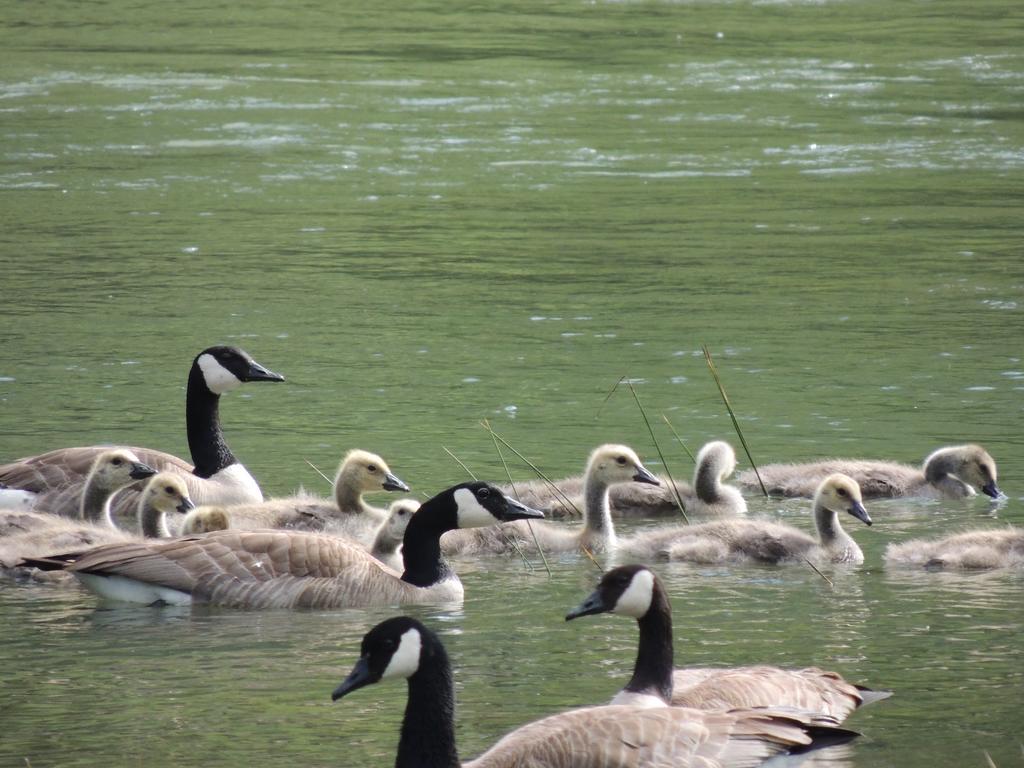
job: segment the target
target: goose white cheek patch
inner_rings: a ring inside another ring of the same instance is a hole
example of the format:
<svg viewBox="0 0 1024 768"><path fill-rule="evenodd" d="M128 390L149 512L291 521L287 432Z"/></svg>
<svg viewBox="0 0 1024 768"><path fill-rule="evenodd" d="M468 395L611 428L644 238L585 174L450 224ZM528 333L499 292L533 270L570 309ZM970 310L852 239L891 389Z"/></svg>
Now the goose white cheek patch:
<svg viewBox="0 0 1024 768"><path fill-rule="evenodd" d="M457 518L459 528L465 528L489 526L499 522L495 516L478 502L473 492L466 488L462 488L454 492L454 497L457 504Z"/></svg>
<svg viewBox="0 0 1024 768"><path fill-rule="evenodd" d="M241 382L235 375L225 368L211 354L202 354L198 360L198 364L203 374L204 379L207 385L212 392L219 395L240 386Z"/></svg>
<svg viewBox="0 0 1024 768"><path fill-rule="evenodd" d="M399 646L393 655L382 675L381 679L386 679L398 677L408 678L418 670L422 641L420 634L416 629L409 629L402 635Z"/></svg>
<svg viewBox="0 0 1024 768"><path fill-rule="evenodd" d="M624 615L639 619L645 615L649 609L652 601L654 578L653 573L647 570L640 570L633 577L628 588L624 591L617 601L614 610L616 614Z"/></svg>

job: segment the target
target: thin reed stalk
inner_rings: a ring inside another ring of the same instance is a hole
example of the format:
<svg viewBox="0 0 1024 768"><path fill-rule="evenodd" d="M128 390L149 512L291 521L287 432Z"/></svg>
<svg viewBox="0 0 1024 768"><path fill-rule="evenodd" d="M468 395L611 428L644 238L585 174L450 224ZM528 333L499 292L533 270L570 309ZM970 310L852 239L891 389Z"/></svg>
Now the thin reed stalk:
<svg viewBox="0 0 1024 768"><path fill-rule="evenodd" d="M309 466L316 472L326 481L333 486L333 481L309 460L305 460L308 466Z"/></svg>
<svg viewBox="0 0 1024 768"><path fill-rule="evenodd" d="M682 440L666 415L662 414L663 419L675 438L693 462L696 463L696 457Z"/></svg>

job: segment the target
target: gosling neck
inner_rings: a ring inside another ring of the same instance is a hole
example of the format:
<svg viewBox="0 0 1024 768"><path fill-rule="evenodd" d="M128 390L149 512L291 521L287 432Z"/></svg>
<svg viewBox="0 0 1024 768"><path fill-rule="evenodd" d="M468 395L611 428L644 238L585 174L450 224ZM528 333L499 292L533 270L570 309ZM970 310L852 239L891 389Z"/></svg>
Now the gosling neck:
<svg viewBox="0 0 1024 768"><path fill-rule="evenodd" d="M372 510L364 501L362 497L362 489L357 486L349 475L342 471L336 476L334 488L335 500L339 510L344 513L355 514L371 514Z"/></svg>
<svg viewBox="0 0 1024 768"><path fill-rule="evenodd" d="M80 512L82 519L99 525L103 525L113 528L117 528L111 516L110 503L113 495L109 489L103 488L90 476L83 491Z"/></svg>
<svg viewBox="0 0 1024 768"><path fill-rule="evenodd" d="M820 544L824 547L832 548L849 539L839 522L837 513L826 506L822 500L818 499L815 503L814 516Z"/></svg>
<svg viewBox="0 0 1024 768"><path fill-rule="evenodd" d="M460 764L455 741L454 716L454 692L451 669L445 650L440 643L431 643L423 648L424 655L429 652L431 656L408 680L408 697L395 764L395 768L459 768Z"/></svg>
<svg viewBox="0 0 1024 768"><path fill-rule="evenodd" d="M151 504L144 500L140 503L139 514L139 527L141 535L146 538L168 538L172 535L167 525L166 516L164 512L157 509Z"/></svg>
<svg viewBox="0 0 1024 768"><path fill-rule="evenodd" d="M584 542L598 543L607 546L613 546L617 541L611 516L609 500L609 485L604 481L588 473L584 485L584 526L582 534Z"/></svg>
<svg viewBox="0 0 1024 768"><path fill-rule="evenodd" d="M699 499L709 504L716 504L723 500L722 496L721 473L713 457L707 457L696 467L694 478L694 486L695 492Z"/></svg>
<svg viewBox="0 0 1024 768"><path fill-rule="evenodd" d="M197 364L193 362L188 381L186 399L186 422L188 443L194 467L193 472L198 477L209 478L218 472L238 462L226 443L221 427L219 416L219 406L220 396L214 393L208 388L201 370Z"/></svg>
<svg viewBox="0 0 1024 768"><path fill-rule="evenodd" d="M931 485L937 487L946 497L959 498L971 496L975 494L974 488L954 475L960 463L951 453L945 453L941 451L929 458L924 468L925 479Z"/></svg>

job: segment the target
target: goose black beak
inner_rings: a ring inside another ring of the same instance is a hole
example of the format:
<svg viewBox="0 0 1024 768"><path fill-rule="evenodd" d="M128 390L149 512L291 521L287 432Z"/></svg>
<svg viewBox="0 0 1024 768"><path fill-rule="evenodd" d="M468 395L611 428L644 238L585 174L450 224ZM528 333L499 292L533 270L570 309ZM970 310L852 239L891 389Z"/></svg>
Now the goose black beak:
<svg viewBox="0 0 1024 768"><path fill-rule="evenodd" d="M585 616L603 613L609 610L605 604L600 592L596 591L589 596L579 605L567 613L565 617L566 621Z"/></svg>
<svg viewBox="0 0 1024 768"><path fill-rule="evenodd" d="M338 686L334 690L331 695L332 701L335 701L351 692L367 685L373 682L367 657L361 657L357 662L347 678Z"/></svg>
<svg viewBox="0 0 1024 768"><path fill-rule="evenodd" d="M156 470L148 465L141 462L132 462L130 467L129 476L134 480L138 480L147 478L157 474Z"/></svg>
<svg viewBox="0 0 1024 768"><path fill-rule="evenodd" d="M243 381L249 382L258 381L283 382L286 379L281 375L269 370L255 361L251 361L249 367L248 371L244 374Z"/></svg>
<svg viewBox="0 0 1024 768"><path fill-rule="evenodd" d="M632 479L637 482L650 484L660 486L661 484L659 479L645 468L643 467L638 467L636 473Z"/></svg>
<svg viewBox="0 0 1024 768"><path fill-rule="evenodd" d="M382 484L383 489L389 491L394 491L409 492L410 490L409 486L399 478L391 473L387 473Z"/></svg>
<svg viewBox="0 0 1024 768"><path fill-rule="evenodd" d="M999 489L994 481L986 484L981 489L984 494L994 499L1000 499L1006 497Z"/></svg>
<svg viewBox="0 0 1024 768"><path fill-rule="evenodd" d="M870 527L872 525L872 521L866 509L862 503L858 501L853 501L851 506L847 511L852 515Z"/></svg>
<svg viewBox="0 0 1024 768"><path fill-rule="evenodd" d="M181 502L176 508L177 512L184 514L196 508L196 506L191 499L186 497Z"/></svg>
<svg viewBox="0 0 1024 768"><path fill-rule="evenodd" d="M533 519L544 518L544 514L542 511L529 507L510 497L506 496L507 508L499 517L504 521L508 521L524 519Z"/></svg>

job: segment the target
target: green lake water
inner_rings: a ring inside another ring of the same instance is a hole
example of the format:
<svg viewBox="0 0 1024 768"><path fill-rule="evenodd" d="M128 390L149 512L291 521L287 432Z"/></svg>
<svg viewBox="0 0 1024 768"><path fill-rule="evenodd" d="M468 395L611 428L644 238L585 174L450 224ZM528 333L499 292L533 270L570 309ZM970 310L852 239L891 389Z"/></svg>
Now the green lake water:
<svg viewBox="0 0 1024 768"><path fill-rule="evenodd" d="M632 396L615 381L630 378L675 476L693 471L662 415L693 450L710 438L737 439L700 349L709 346L758 462L854 454L916 463L940 444L979 441L997 458L1005 501L869 503L875 526L847 525L867 554L863 567L828 572L833 588L808 569L658 567L672 591L679 663L819 665L896 694L848 721L865 736L813 764L855 768L969 766L1024 765L1024 575L897 573L881 565L887 542L1024 520L1024 321L1024 10L1014 1L380 3L362 9L314 0L303 4L0 3L0 341L0 461L61 446L105 442L149 445L187 456L182 413L188 362L208 344L238 343L289 383L246 387L223 399L227 439L269 494L328 489L307 461L329 472L351 446L378 451L421 498L466 476L445 448L482 478L506 477L483 421L553 477L578 472L597 443L630 443L655 471L664 469ZM100 608L87 592L0 582L0 766L242 766L266 759L306 766L391 764L405 695L401 684L375 686L333 705L328 694L354 663L362 632L397 609L251 613L210 609ZM629 620L604 616L566 624L561 617L594 586L597 567L571 556L530 570L517 560L460 560L466 603L410 609L441 632L456 664L459 748L470 758L511 728L550 712L609 699L631 670L637 631ZM751 512L810 527L807 503L750 498Z"/></svg>

